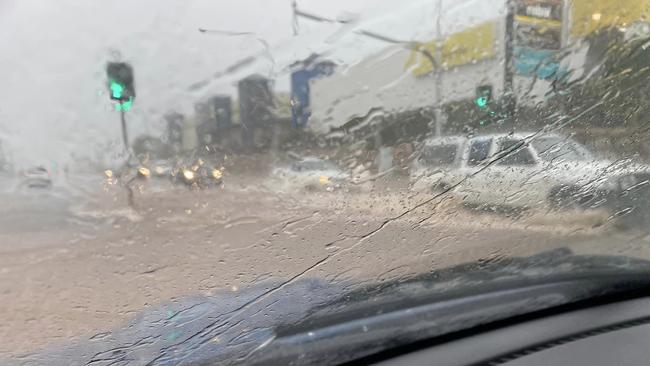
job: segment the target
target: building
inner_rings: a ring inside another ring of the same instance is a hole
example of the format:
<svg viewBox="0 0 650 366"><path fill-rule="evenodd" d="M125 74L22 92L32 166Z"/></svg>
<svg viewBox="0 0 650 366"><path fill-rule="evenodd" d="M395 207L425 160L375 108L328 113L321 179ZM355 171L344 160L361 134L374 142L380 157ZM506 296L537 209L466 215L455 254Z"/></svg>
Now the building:
<svg viewBox="0 0 650 366"><path fill-rule="evenodd" d="M313 81L311 85L311 116L309 128L318 133L327 133L340 127L352 119L367 115L372 110L379 109L386 114L403 112L441 105L454 100L473 99L478 85L492 85L494 95L502 95L506 77L504 64L506 49L503 40L506 34L505 1L495 7L493 2L475 1L455 7L455 13L449 15L449 27L438 34L433 30L432 40L422 42L417 48L402 44L389 46L350 66L341 65L333 75ZM465 23L463 28L458 27L462 22L455 18L461 18L469 12L476 14L471 23ZM436 70L433 61L440 61L440 70ZM434 29L436 19L426 26Z"/></svg>
<svg viewBox="0 0 650 366"><path fill-rule="evenodd" d="M291 106L292 126L295 128L304 128L306 125L311 115L311 84L314 80L332 75L337 65L331 61L319 59L318 55L313 54L305 60L291 64L291 93L290 100Z"/></svg>
<svg viewBox="0 0 650 366"><path fill-rule="evenodd" d="M183 131L184 122L185 118L182 114L174 112L170 112L164 116L166 123L166 142L171 146L173 150L177 152L181 150Z"/></svg>
<svg viewBox="0 0 650 366"><path fill-rule="evenodd" d="M195 112L197 120L197 133L202 144L208 145L214 142L218 139L220 133L232 125L232 101L230 96L226 96L216 95L203 102L199 102L195 104Z"/></svg>
<svg viewBox="0 0 650 366"><path fill-rule="evenodd" d="M443 14L440 19L432 19L429 24L406 26L426 28L401 33L419 35L406 40L401 44L388 46L353 63L338 66L332 76L312 79L309 85L309 129L320 134L328 133L365 116L381 113L395 115L445 105L465 106L465 112L471 112L478 90L488 86L496 106L512 97L518 108L532 108L545 100L559 82L580 80L591 75L600 63L612 32L628 37L650 34L650 26L645 19L650 19L650 0L634 1L598 0L508 0L494 1L474 0L461 2L450 0L441 0L443 8L450 10L435 13L423 8L422 12L428 14ZM441 115L441 124L465 124L473 113L459 113L453 116Z"/></svg>

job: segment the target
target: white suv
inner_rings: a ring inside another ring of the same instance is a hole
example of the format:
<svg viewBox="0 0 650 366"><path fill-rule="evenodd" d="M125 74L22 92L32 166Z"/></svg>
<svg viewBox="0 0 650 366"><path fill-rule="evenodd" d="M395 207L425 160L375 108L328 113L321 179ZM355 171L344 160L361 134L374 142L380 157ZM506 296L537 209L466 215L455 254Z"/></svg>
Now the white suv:
<svg viewBox="0 0 650 366"><path fill-rule="evenodd" d="M419 153L410 166L410 180L412 184L412 188L417 191L431 190L436 191L447 189L451 183L459 179L458 174L462 164L462 159L464 151L468 142L468 138L461 136L447 136L443 137L431 138L424 141L419 149Z"/></svg>
<svg viewBox="0 0 650 366"><path fill-rule="evenodd" d="M582 208L588 208L607 205L607 200L615 200L614 195L648 182L650 175L650 167L625 161L615 162L597 158L582 145L568 137L556 134L518 133L520 134L499 134L479 136L469 140L465 147L458 171L450 177L449 185L458 185L453 192L460 195L465 203L529 207L534 207L545 203L556 208L570 206Z"/></svg>

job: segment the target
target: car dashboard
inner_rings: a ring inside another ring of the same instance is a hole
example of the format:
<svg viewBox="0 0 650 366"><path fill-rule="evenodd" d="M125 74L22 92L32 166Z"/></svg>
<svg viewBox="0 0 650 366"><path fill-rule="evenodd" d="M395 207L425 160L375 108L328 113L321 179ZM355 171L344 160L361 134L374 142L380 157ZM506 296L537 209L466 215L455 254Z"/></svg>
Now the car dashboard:
<svg viewBox="0 0 650 366"><path fill-rule="evenodd" d="M603 366L616 365L646 365L650 363L650 296L576 310L532 320L518 322L475 334L470 334L450 341L437 344L380 361L370 363L383 366L396 365L447 365L451 366L480 365L528 366L543 365Z"/></svg>

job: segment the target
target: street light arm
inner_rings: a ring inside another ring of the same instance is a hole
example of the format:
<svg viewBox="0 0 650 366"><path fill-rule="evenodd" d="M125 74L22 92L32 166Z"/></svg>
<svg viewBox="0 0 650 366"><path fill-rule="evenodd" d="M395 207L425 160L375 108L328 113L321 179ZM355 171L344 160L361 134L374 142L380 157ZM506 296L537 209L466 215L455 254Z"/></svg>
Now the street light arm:
<svg viewBox="0 0 650 366"><path fill-rule="evenodd" d="M435 57L427 50L423 48L421 42L400 40L384 35L363 29L354 30L354 33L387 43L400 45L410 50L413 50L421 53L431 62L434 67L438 66ZM298 17L299 16L313 21L333 23L349 24L352 21L341 19L342 20L328 18L303 11L298 9L295 2L293 4L294 15Z"/></svg>

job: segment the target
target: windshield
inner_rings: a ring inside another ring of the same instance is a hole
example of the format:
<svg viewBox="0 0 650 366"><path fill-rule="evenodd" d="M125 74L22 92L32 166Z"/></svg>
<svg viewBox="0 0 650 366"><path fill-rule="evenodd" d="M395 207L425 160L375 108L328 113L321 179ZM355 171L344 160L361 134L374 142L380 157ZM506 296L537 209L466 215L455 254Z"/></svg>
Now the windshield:
<svg viewBox="0 0 650 366"><path fill-rule="evenodd" d="M500 148L499 153L504 156L498 160L498 165L534 165L536 161L530 149L527 145L522 145L522 140L505 140L499 142Z"/></svg>
<svg viewBox="0 0 650 366"><path fill-rule="evenodd" d="M471 141L470 146L468 158L468 165L473 166L477 165L485 160L489 157L490 150L492 145L492 139L478 139Z"/></svg>
<svg viewBox="0 0 650 366"><path fill-rule="evenodd" d="M650 0L234 0L0 0L0 310L4 316L0 329L0 365L201 364L216 356L215 364L245 363L284 343L277 328L288 334L305 318L357 309L361 315L386 313L383 301L400 310L428 301L569 277L601 278L613 272L627 274L649 258L650 204ZM386 347L411 339L386 331ZM452 328L427 323L443 334ZM557 254L552 261L539 260L549 252ZM425 323L403 327L415 333ZM299 358L276 363L310 363Z"/></svg>
<svg viewBox="0 0 650 366"><path fill-rule="evenodd" d="M458 145L443 145L437 146L425 146L422 151L420 158L421 162L428 166L448 166L453 164L456 160L457 153L459 149Z"/></svg>
<svg viewBox="0 0 650 366"><path fill-rule="evenodd" d="M537 151L541 159L548 161L564 160L571 161L586 161L593 159L588 150L572 141L560 138L539 138L532 141L531 144Z"/></svg>

